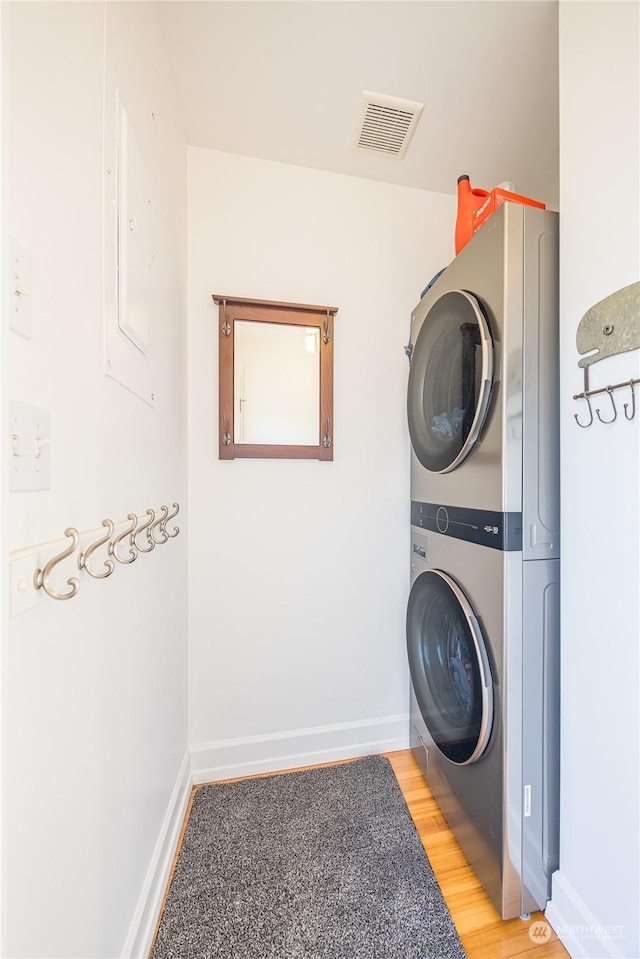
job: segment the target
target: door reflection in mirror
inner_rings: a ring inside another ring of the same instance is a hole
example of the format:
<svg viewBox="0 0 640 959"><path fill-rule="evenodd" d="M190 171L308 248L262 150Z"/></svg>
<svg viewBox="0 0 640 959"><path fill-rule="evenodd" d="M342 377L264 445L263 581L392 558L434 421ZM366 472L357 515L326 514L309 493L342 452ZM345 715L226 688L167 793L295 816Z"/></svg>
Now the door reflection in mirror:
<svg viewBox="0 0 640 959"><path fill-rule="evenodd" d="M234 320L234 442L241 444L284 444L317 445L319 441L319 397L320 385L319 328L244 320Z"/></svg>
<svg viewBox="0 0 640 959"><path fill-rule="evenodd" d="M333 460L333 323L338 307L251 299L213 294L213 300L218 305L219 389L218 430L220 459L259 458Z"/></svg>

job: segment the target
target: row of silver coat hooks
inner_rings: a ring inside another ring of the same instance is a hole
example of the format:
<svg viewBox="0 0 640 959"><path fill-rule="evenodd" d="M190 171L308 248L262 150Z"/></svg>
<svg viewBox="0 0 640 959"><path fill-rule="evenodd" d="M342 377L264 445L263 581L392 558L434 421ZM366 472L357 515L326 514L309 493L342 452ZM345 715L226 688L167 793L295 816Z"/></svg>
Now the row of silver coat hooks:
<svg viewBox="0 0 640 959"><path fill-rule="evenodd" d="M592 425L596 417L603 424L613 423L618 418L618 409L613 394L615 390L630 389L630 397L627 393L629 402L623 402L624 417L628 420L633 420L636 413L636 401L635 386L640 384L640 379L633 379L623 382L593 390L586 389L582 392L573 396L574 400L584 399L587 404L587 414L588 418L586 422L581 422L578 414L573 414L577 424L582 428L587 428ZM595 407L595 416L591 401L594 396L605 394L609 397L611 407L607 407L604 415L602 415L600 407Z"/></svg>
<svg viewBox="0 0 640 959"><path fill-rule="evenodd" d="M108 531L77 555L77 568L95 579L105 579L113 573L117 564L128 565L134 562L141 553L149 553L157 546L163 545L180 533L178 525L169 531L166 524L179 513L179 503L173 503L171 512L167 506L161 506L158 511L148 508L141 518L133 512L127 515L128 524L122 532L114 536L115 529L122 521L116 524L110 519L103 520L101 525ZM50 559L42 568L35 571L33 583L36 589L42 588L53 600L67 600L76 595L80 587L79 579L73 575L67 580L68 592L59 592L52 587L50 577L54 568L77 550L80 542L81 535L76 528L68 527L63 534L71 539L70 545ZM104 546L106 552L101 568L95 563L94 554Z"/></svg>

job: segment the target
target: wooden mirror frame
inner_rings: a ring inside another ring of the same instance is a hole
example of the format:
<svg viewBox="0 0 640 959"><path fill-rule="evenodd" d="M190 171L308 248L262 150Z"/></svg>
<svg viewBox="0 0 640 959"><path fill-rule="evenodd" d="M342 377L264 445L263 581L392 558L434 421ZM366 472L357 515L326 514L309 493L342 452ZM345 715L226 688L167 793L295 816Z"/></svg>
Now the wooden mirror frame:
<svg viewBox="0 0 640 959"><path fill-rule="evenodd" d="M238 458L272 458L333 460L333 318L338 311L337 307L259 300L214 294L212 298L219 308L219 458L227 460ZM320 387L319 392L319 443L315 445L261 444L235 443L234 438L234 325L236 320L319 328Z"/></svg>

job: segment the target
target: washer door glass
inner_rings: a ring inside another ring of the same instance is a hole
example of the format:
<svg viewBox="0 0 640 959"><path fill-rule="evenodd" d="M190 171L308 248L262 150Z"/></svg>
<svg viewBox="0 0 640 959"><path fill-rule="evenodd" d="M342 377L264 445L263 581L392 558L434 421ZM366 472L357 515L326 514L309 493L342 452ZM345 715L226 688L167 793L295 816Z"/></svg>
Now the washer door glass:
<svg viewBox="0 0 640 959"><path fill-rule="evenodd" d="M473 763L482 755L490 739L493 714L493 693L491 671L484 641L477 620L467 599L457 583L441 570L428 570L419 575L413 584L409 599L407 617L407 639L410 670L414 690L424 721L435 744L450 761L460 765Z"/></svg>
<svg viewBox="0 0 640 959"><path fill-rule="evenodd" d="M422 324L413 350L408 387L408 425L414 451L421 464L430 472L445 473L456 468L471 451L482 430L490 400L493 372L493 346L487 321L476 298L464 291L457 290L445 293L433 304Z"/></svg>

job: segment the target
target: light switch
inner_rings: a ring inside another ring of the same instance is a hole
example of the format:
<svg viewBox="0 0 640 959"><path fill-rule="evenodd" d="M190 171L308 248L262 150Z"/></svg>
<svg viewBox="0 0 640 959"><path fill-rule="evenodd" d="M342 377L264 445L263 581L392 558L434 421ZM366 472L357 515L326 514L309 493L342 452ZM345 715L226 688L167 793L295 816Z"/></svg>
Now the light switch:
<svg viewBox="0 0 640 959"><path fill-rule="evenodd" d="M50 417L48 412L36 406L12 399L10 403L10 435L11 439L10 462L10 491L32 491L49 489L51 485L50 426Z"/></svg>
<svg viewBox="0 0 640 959"><path fill-rule="evenodd" d="M15 238L11 237L9 246L10 250L10 328L26 339L31 339L32 329L32 257Z"/></svg>

